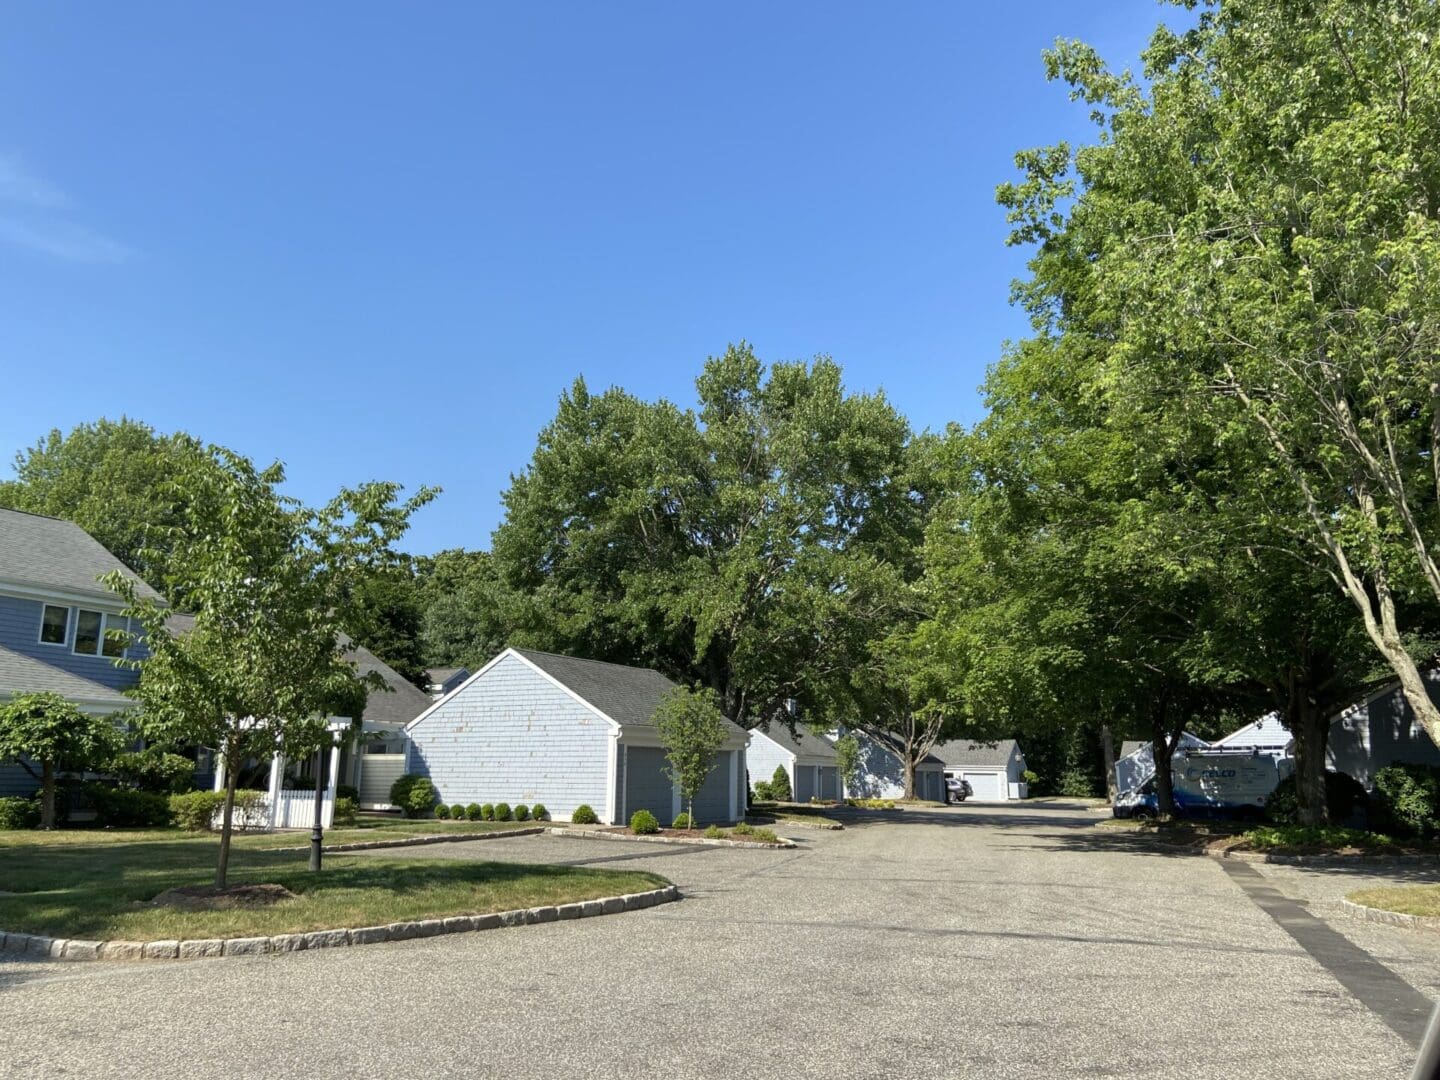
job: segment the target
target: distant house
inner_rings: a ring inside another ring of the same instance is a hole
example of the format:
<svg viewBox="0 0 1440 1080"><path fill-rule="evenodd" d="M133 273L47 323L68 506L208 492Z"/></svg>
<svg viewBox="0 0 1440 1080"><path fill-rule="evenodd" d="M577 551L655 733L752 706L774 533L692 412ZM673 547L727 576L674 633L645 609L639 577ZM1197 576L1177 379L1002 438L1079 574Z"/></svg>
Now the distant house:
<svg viewBox="0 0 1440 1080"><path fill-rule="evenodd" d="M899 799L905 795L903 757L899 741L892 736L866 733L855 728L842 733L855 736L860 751L859 774L855 784L844 783L845 797ZM918 799L944 801L944 763L930 753L917 764L915 776L915 794Z"/></svg>
<svg viewBox="0 0 1440 1080"><path fill-rule="evenodd" d="M1267 754L1274 757L1283 758L1292 754L1294 741L1278 712L1271 712L1250 723L1245 725L1228 735L1211 743L1211 748L1235 751L1247 751Z"/></svg>
<svg viewBox="0 0 1440 1080"><path fill-rule="evenodd" d="M556 819L567 820L579 804L589 805L604 822L626 822L637 809L648 809L667 826L681 810L680 792L668 773L666 758L653 718L657 705L676 685L657 671L509 647L409 724L408 771L429 777L447 802L542 803ZM695 804L696 816L703 823L737 820L744 812L747 732L727 721L727 740Z"/></svg>
<svg viewBox="0 0 1440 1080"><path fill-rule="evenodd" d="M1328 741L1328 765L1332 770L1348 774L1368 788L1373 786L1375 773L1390 764L1401 763L1440 766L1440 751L1416 719L1397 681L1388 684L1341 712L1332 720ZM1422 673L1432 700L1440 701L1440 669L1432 669Z"/></svg>
<svg viewBox="0 0 1440 1080"><path fill-rule="evenodd" d="M460 686L472 673L466 666L458 667L436 667L427 669L427 690L431 700L438 700Z"/></svg>
<svg viewBox="0 0 1440 1080"><path fill-rule="evenodd" d="M106 637L107 630L138 630L123 614L124 601L97 581L101 575L117 570L138 582L139 595L156 600L159 595L84 530L70 521L0 508L0 702L22 694L45 691L59 694L87 712L105 716L133 705L122 692L139 680L135 669L116 666L116 659L144 657L143 643L124 646ZM36 777L22 764L0 764L0 795L29 794L39 786Z"/></svg>
<svg viewBox="0 0 1440 1080"><path fill-rule="evenodd" d="M837 754L833 744L825 738L797 729L793 736L783 725L776 723L766 730L752 729L747 755L751 786L758 782L771 780L777 767L785 770L789 777L792 795L796 802L808 802L811 798L840 799L841 791Z"/></svg>
<svg viewBox="0 0 1440 1080"><path fill-rule="evenodd" d="M990 741L954 740L935 746L931 753L942 762L947 779L961 779L969 782L975 801L996 802L1022 799L1027 793L1024 786L1025 759L1015 739L1001 739Z"/></svg>

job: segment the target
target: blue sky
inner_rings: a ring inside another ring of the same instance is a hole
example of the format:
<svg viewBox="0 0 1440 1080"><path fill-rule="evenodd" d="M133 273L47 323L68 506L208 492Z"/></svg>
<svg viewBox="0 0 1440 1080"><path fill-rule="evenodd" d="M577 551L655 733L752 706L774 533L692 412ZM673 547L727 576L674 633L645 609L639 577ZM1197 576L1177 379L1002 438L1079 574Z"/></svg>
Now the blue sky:
<svg viewBox="0 0 1440 1080"><path fill-rule="evenodd" d="M1084 37L1113 61L1130 64L1166 11L1151 0L1009 4L469 4L88 4L43 0L8 4L0 25L0 447L5 460L52 428L122 413L287 464L292 494L319 502L342 484L380 478L441 485L446 493L415 519L411 550L487 546L509 475L521 469L572 378L687 403L703 359L744 337L768 360L834 356L852 388L883 388L918 428L976 420L983 372L1026 326L1007 298L1025 255L1007 248L994 185L1012 176L1015 150L1088 134L1084 110L1044 80L1039 52L1057 37Z"/></svg>

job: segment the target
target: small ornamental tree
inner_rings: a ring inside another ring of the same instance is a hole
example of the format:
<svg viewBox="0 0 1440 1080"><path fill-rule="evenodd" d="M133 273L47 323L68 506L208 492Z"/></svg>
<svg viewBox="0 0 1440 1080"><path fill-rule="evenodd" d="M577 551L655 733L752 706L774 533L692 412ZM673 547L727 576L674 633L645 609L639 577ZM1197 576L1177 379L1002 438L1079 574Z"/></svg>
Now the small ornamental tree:
<svg viewBox="0 0 1440 1080"><path fill-rule="evenodd" d="M667 756L669 774L677 785L688 809L688 820L695 823L694 800L712 769L727 736L725 722L713 694L707 691L694 691L677 687L663 698L653 717Z"/></svg>
<svg viewBox="0 0 1440 1080"><path fill-rule="evenodd" d="M788 802L792 800L793 793L789 774L783 765L777 765L770 783L771 798L777 801Z"/></svg>
<svg viewBox="0 0 1440 1080"><path fill-rule="evenodd" d="M248 459L218 446L190 454L175 481L184 497L176 524L157 528L167 552L168 585L185 596L194 618L181 620L131 576L116 570L101 579L129 603L125 613L142 626L149 657L127 662L140 668L140 682L130 693L141 704L143 733L163 743L204 745L220 751L225 791L215 885L226 886L235 793L242 764L250 757L268 758L278 748L295 757L325 742L325 718L339 715L358 722L367 690L384 690L384 680L374 673L362 675L345 655L348 643L340 631L352 614L359 581L403 558L392 547L407 527L409 515L434 495L428 488L397 505L398 484L371 483L342 491L322 509L306 509L278 492L286 477L279 463L259 471Z"/></svg>
<svg viewBox="0 0 1440 1080"><path fill-rule="evenodd" d="M22 758L39 763L42 796L40 828L51 829L55 826L55 779L58 768L81 770L107 761L117 750L120 739L118 731L109 719L84 713L75 705L55 693L32 693L18 696L0 708L0 759L14 759L29 769Z"/></svg>
<svg viewBox="0 0 1440 1080"><path fill-rule="evenodd" d="M860 749L858 741L854 736L848 734L838 739L835 745L838 771L845 790L854 790L858 785L860 773Z"/></svg>

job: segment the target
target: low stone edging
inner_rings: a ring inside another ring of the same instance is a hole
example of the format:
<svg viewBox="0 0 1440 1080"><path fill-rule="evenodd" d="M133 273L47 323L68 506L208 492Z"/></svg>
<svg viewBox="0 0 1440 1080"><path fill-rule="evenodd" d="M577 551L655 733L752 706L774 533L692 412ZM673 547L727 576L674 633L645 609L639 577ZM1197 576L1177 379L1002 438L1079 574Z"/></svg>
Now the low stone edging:
<svg viewBox="0 0 1440 1080"><path fill-rule="evenodd" d="M626 834L558 827L549 829L551 834L566 837L625 842L636 842L685 845L750 848L772 850L798 847L794 841L781 837L778 844L763 843L754 841L721 839L711 839L703 837L687 838Z"/></svg>
<svg viewBox="0 0 1440 1080"><path fill-rule="evenodd" d="M1430 916L1422 916L1390 911L1356 903L1348 899L1342 899L1339 903L1339 909L1349 916L1376 923L1416 930L1435 932L1440 931L1440 917Z"/></svg>
<svg viewBox="0 0 1440 1080"><path fill-rule="evenodd" d="M1212 858L1234 860L1257 864L1332 866L1372 866L1409 865L1435 863L1440 856L1425 854L1373 855L1331 855L1325 854L1303 855L1291 855L1276 853L1225 850L1225 851L1203 851Z"/></svg>
<svg viewBox="0 0 1440 1080"><path fill-rule="evenodd" d="M325 930L260 937L217 939L167 940L140 942L119 940L101 941L52 938L39 935L0 933L0 952L56 960L182 960L212 957L251 956L353 946L621 913L680 900L678 887L671 885L646 892L480 915L461 915L356 928Z"/></svg>
<svg viewBox="0 0 1440 1080"><path fill-rule="evenodd" d="M367 841L322 846L322 851L329 853L343 853L353 851L416 846L443 843L485 840L507 837L540 835L548 831L549 826L540 826L472 833L456 833L452 835L436 834L387 840ZM269 851L293 853L310 851L309 844L301 846L264 849Z"/></svg>

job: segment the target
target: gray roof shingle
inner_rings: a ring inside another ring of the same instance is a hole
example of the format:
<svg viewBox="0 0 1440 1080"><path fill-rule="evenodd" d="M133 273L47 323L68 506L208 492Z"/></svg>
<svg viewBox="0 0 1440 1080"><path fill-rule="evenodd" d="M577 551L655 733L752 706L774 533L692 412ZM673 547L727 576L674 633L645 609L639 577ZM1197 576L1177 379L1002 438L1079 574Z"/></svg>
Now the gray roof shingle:
<svg viewBox="0 0 1440 1080"><path fill-rule="evenodd" d="M113 707L116 710L134 705L120 691L23 654L0 645L0 688L13 693L54 692L72 701Z"/></svg>
<svg viewBox="0 0 1440 1080"><path fill-rule="evenodd" d="M932 750L932 754L948 766L958 768L970 767L983 768L999 768L1008 764L1012 752L1016 747L1016 739L1000 739L991 741L977 740L954 740L936 745Z"/></svg>
<svg viewBox="0 0 1440 1080"><path fill-rule="evenodd" d="M614 721L625 726L653 726L653 715L660 702L677 685L655 670L571 657L530 649L514 648L514 652L539 668ZM742 729L727 720L726 725L734 732L744 733Z"/></svg>
<svg viewBox="0 0 1440 1080"><path fill-rule="evenodd" d="M464 667L433 667L427 669L426 673L431 682L437 685L442 685L450 680L457 674L468 669Z"/></svg>
<svg viewBox="0 0 1440 1080"><path fill-rule="evenodd" d="M826 738L815 735L798 726L793 736L783 723L773 723L756 729L757 733L762 734L788 752L804 757L819 758L834 762L838 760L838 756L832 743Z"/></svg>
<svg viewBox="0 0 1440 1080"><path fill-rule="evenodd" d="M96 579L101 575L117 569L139 583L138 592L141 597L160 600L159 594L79 526L66 520L0 508L0 577L13 582L70 592L113 597Z"/></svg>

